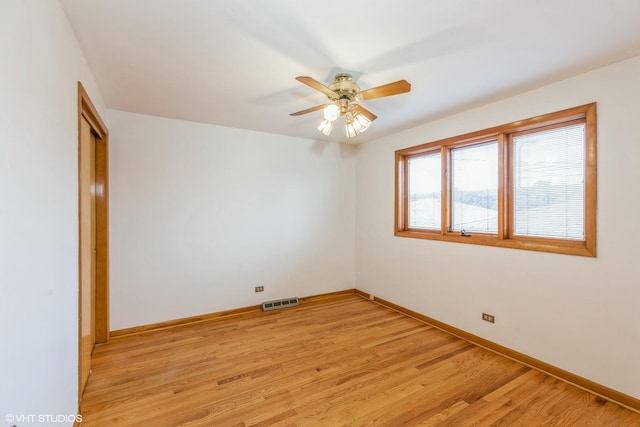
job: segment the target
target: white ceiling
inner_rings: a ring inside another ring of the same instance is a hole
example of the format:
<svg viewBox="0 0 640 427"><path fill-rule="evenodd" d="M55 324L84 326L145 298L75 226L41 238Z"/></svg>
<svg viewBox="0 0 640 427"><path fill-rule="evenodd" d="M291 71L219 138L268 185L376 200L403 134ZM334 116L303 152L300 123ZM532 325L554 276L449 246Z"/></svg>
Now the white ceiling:
<svg viewBox="0 0 640 427"><path fill-rule="evenodd" d="M101 90L107 108L312 139L359 143L437 118L640 54L640 0L323 0L60 0ZM379 117L368 131L348 142L342 126L336 126L329 138L315 130L323 114L319 111L295 118L288 114L324 103L328 98L293 79L297 76L311 76L328 85L339 72L350 72L363 90L405 78L413 85L410 93L367 101L362 104Z"/></svg>

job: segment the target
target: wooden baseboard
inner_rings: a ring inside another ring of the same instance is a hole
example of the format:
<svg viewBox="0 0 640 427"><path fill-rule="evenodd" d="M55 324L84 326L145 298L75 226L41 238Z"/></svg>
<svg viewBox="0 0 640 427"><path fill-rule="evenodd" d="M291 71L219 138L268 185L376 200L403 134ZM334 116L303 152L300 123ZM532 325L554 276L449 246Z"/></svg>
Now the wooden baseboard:
<svg viewBox="0 0 640 427"><path fill-rule="evenodd" d="M307 304L312 303L320 303L332 300L343 298L346 296L355 294L357 289L348 289L346 290L336 291L334 292L299 298L299 302Z"/></svg>
<svg viewBox="0 0 640 427"><path fill-rule="evenodd" d="M613 402L636 412L640 412L640 400L577 375L501 345L462 330L414 311L377 297L373 297L369 294L356 289L355 293L364 298L428 324L464 340L474 344L552 376L600 397Z"/></svg>
<svg viewBox="0 0 640 427"><path fill-rule="evenodd" d="M149 332L175 327L229 317L254 312L258 313L262 311L262 305L253 305L229 310L177 319L150 324L110 331L109 338L115 338ZM349 295L353 295L356 291L355 288L323 294L304 297L300 297L299 302L307 304L324 302Z"/></svg>

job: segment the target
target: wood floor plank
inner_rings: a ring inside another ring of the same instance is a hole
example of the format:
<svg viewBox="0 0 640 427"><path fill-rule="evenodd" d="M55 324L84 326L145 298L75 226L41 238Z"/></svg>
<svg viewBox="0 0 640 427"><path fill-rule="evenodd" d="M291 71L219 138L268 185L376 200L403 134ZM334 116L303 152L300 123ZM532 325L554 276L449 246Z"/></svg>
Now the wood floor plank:
<svg viewBox="0 0 640 427"><path fill-rule="evenodd" d="M425 426L518 425L640 426L640 414L611 403L530 368L459 339L426 324L356 296L346 294L308 304L268 313L247 313L116 338L95 349L92 362L93 371L83 397L83 427L102 426L282 426L421 425Z"/></svg>

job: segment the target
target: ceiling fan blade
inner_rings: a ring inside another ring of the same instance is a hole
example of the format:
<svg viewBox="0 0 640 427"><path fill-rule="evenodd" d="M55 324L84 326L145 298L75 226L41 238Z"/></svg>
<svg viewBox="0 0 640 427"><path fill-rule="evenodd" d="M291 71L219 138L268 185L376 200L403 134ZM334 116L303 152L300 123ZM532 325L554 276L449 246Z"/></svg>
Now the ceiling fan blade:
<svg viewBox="0 0 640 427"><path fill-rule="evenodd" d="M411 84L404 80L399 81L376 87L359 92L357 95L358 99L366 100L395 95L404 93L409 92L411 88Z"/></svg>
<svg viewBox="0 0 640 427"><path fill-rule="evenodd" d="M354 110L363 115L372 122L376 119L377 119L377 116L368 110L361 106L356 104L353 104Z"/></svg>
<svg viewBox="0 0 640 427"><path fill-rule="evenodd" d="M321 92L328 96L330 99L334 100L338 98L338 94L321 83L313 78L304 76L300 76L295 79L305 84L316 90Z"/></svg>
<svg viewBox="0 0 640 427"><path fill-rule="evenodd" d="M298 116L313 112L319 110L323 109L326 105L327 104L322 104L324 105L320 105L303 110L289 114L292 116Z"/></svg>

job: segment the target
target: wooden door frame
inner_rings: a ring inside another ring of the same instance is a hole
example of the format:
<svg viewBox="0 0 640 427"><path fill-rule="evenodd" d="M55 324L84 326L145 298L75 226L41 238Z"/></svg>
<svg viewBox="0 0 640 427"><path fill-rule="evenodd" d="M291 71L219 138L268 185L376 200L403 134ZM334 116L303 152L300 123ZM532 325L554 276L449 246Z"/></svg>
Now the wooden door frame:
<svg viewBox="0 0 640 427"><path fill-rule="evenodd" d="M109 232L108 203L109 199L108 160L108 130L82 84L78 81L78 162L79 192L78 197L80 201L80 176L81 164L80 151L81 137L80 126L83 118L90 124L92 131L96 136L95 141L95 172L96 234L96 264L95 303L95 343L102 343L107 342L109 335ZM81 280L80 276L81 260L80 246L78 251L78 269L79 273L78 282L78 311L79 315L78 332L79 354L78 367L78 396L80 400L83 390L80 389L81 379L80 367L81 347ZM80 222L79 223L79 242L81 237ZM80 205L77 210L80 216Z"/></svg>

